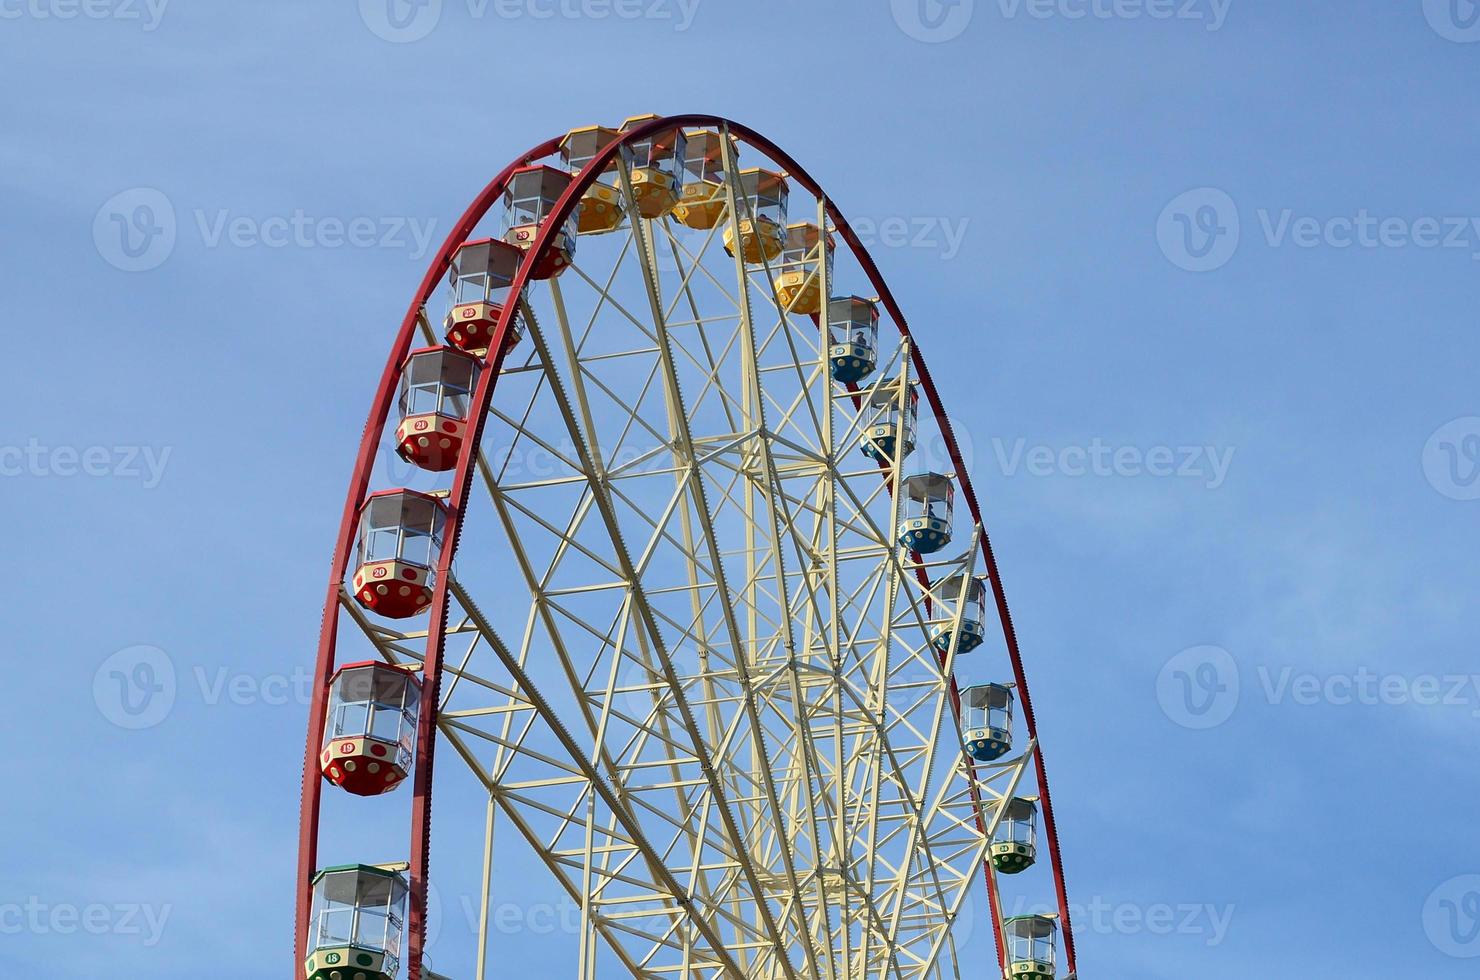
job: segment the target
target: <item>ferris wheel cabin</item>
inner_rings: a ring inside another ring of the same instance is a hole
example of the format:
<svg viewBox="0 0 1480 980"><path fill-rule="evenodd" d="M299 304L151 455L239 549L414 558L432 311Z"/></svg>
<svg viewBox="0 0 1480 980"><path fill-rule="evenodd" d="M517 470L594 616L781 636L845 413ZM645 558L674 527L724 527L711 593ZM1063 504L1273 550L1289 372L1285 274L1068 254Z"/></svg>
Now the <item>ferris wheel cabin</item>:
<svg viewBox="0 0 1480 980"><path fill-rule="evenodd" d="M331 680L329 708L320 757L322 771L327 781L356 796L375 796L389 792L401 784L411 771L421 691L420 680L415 666L396 666L374 660L341 666Z"/></svg>
<svg viewBox="0 0 1480 980"><path fill-rule="evenodd" d="M1057 927L1056 917L1051 915L1029 915L1008 918L1002 926L1007 943L1009 964L1007 974L1008 980L1055 980L1055 970Z"/></svg>
<svg viewBox="0 0 1480 980"><path fill-rule="evenodd" d="M712 229L723 215L726 204L723 137L719 132L705 129L685 131L684 179L678 202L673 211L674 216L687 227L698 230ZM730 159L738 159L738 150L735 140L730 138Z"/></svg>
<svg viewBox="0 0 1480 980"><path fill-rule="evenodd" d="M960 692L963 747L978 762L990 762L1000 758L1012 749L1012 722L1014 699L1010 686L996 683L969 687Z"/></svg>
<svg viewBox="0 0 1480 980"><path fill-rule="evenodd" d="M353 578L354 595L361 606L388 618L407 618L425 610L432 599L436 564L441 551L448 514L447 506L437 497L410 490L384 490L370 495L361 507L358 537L358 562Z"/></svg>
<svg viewBox="0 0 1480 980"><path fill-rule="evenodd" d="M598 234L610 232L621 226L625 217L620 194L614 183L614 168L610 167L583 194L577 224L579 234ZM618 130L600 126L589 126L570 131L560 144L559 154L572 176L578 175L604 148L621 135Z"/></svg>
<svg viewBox="0 0 1480 980"><path fill-rule="evenodd" d="M573 180L571 174L549 166L537 165L513 171L505 190L503 200L503 240L526 251L533 247L543 224L554 212L559 199ZM533 279L550 279L559 275L572 263L575 253L580 206L575 211L553 237L550 248L529 273Z"/></svg>
<svg viewBox="0 0 1480 980"><path fill-rule="evenodd" d="M685 178L686 138L683 129L676 128L658 132L625 145L630 156L632 192L638 211L644 218L655 219L668 214L680 202ZM621 131L627 133L642 125L660 119L655 113L628 118L622 123Z"/></svg>
<svg viewBox="0 0 1480 980"><path fill-rule="evenodd" d="M778 301L784 309L797 313L814 315L822 313L822 275L819 268L825 261L829 282L831 278L835 243L832 235L825 233L815 224L803 222L788 226L775 287Z"/></svg>
<svg viewBox="0 0 1480 980"><path fill-rule="evenodd" d="M876 301L855 296L831 298L829 305L829 324L831 333L829 356L832 378L842 384L856 384L875 370L877 359L878 329L880 315Z"/></svg>
<svg viewBox="0 0 1480 980"><path fill-rule="evenodd" d="M468 419L471 396L481 371L481 362L472 355L451 347L431 347L412 352L403 364L398 405L400 417L396 432L397 453L404 459L425 470L440 472L454 468L470 425Z"/></svg>
<svg viewBox="0 0 1480 980"><path fill-rule="evenodd" d="M401 872L367 865L348 865L323 869L313 877L308 953L304 966L306 980L395 980L400 967L401 943L408 885Z"/></svg>
<svg viewBox="0 0 1480 980"><path fill-rule="evenodd" d="M957 573L938 584L937 593L946 604L942 611L948 622L936 628L932 640L933 646L941 653L948 652L955 637L957 654L968 653L976 649L985 640L985 608L986 588L984 579ZM953 626L957 609L960 609L960 629L958 639Z"/></svg>
<svg viewBox="0 0 1480 980"><path fill-rule="evenodd" d="M739 214L724 235L724 246L727 253L734 255L736 225L739 230L741 256L747 264L760 264L774 260L781 255L787 236L787 218L789 187L785 177L777 172L760 168L752 168L739 172L738 179L740 191Z"/></svg>
<svg viewBox="0 0 1480 980"><path fill-rule="evenodd" d="M1003 803L1004 810L990 849L990 859L994 868L1001 874L1010 875L1017 874L1032 866L1036 860L1037 798L1014 798Z"/></svg>
<svg viewBox="0 0 1480 980"><path fill-rule="evenodd" d="M909 456L915 448L919 397L915 383L911 382L902 398L899 378L881 380L869 395L866 408L868 419L862 435L861 452L884 465L895 462L897 447L899 461Z"/></svg>
<svg viewBox="0 0 1480 980"><path fill-rule="evenodd" d="M449 312L443 325L448 343L464 351L479 352L489 348L500 317L509 299L509 290L524 254L520 248L498 240L485 239L464 243L454 255L449 270ZM522 339L523 322L515 312L502 345L505 351L512 350Z"/></svg>
<svg viewBox="0 0 1480 980"><path fill-rule="evenodd" d="M904 514L898 529L899 543L908 550L922 554L936 553L951 542L954 500L954 483L951 476L933 473L923 473L910 476L901 481L902 502Z"/></svg>

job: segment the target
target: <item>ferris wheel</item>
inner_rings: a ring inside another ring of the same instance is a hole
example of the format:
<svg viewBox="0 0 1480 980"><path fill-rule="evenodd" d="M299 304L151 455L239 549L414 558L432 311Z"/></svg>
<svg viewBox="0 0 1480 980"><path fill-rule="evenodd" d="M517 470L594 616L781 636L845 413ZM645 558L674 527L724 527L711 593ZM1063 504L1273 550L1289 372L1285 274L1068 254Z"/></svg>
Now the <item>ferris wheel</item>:
<svg viewBox="0 0 1480 980"><path fill-rule="evenodd" d="M313 980L429 978L428 890L439 864L480 867L483 896L472 961L478 979L502 975L488 897L501 880L493 835L515 835L578 909L577 978L891 978L984 976L994 969L957 949L965 925L992 930L999 976L1021 980L1075 977L1075 953L1041 742L1000 577L964 460L920 349L881 274L837 207L797 163L753 130L714 116L682 115L576 129L532 148L495 177L462 216L413 297L377 388L345 504L326 599L308 731L300 835L295 973ZM343 854L355 809L394 817L398 854Z"/></svg>

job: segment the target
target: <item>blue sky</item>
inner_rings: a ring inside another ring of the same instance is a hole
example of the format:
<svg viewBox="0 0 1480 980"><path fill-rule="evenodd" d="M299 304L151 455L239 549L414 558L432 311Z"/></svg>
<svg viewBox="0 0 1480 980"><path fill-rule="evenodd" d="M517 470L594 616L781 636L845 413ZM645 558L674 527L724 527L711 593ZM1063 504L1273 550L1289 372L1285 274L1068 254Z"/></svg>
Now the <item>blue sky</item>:
<svg viewBox="0 0 1480 980"><path fill-rule="evenodd" d="M332 540L364 413L395 327L428 257L474 192L515 153L566 128L648 112L715 112L750 124L786 147L865 228L965 437L1024 645L1054 784L1084 977L1473 976L1480 950L1480 840L1474 832L1480 522L1480 183L1480 10L1469 0L1144 0L860 0L813 2L450 0L400 24L375 2L0 0L0 186L7 421L0 442L12 574L6 618L10 737L0 804L0 974L256 978L286 969L305 697ZM505 961L513 974L561 937L530 917L543 891L495 895L511 909ZM138 716L120 697L117 670L134 686L170 685Z"/></svg>

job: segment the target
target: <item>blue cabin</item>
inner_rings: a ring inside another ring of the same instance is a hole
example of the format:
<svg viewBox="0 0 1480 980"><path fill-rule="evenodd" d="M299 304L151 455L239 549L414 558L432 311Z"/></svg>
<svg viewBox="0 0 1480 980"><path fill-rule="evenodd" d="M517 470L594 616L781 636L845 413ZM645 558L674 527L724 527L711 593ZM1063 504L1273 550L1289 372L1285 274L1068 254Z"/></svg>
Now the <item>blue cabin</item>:
<svg viewBox="0 0 1480 980"><path fill-rule="evenodd" d="M901 546L913 552L928 554L938 552L951 542L954 499L953 476L933 473L923 473L906 477L900 484L902 517L898 530L898 539Z"/></svg>
<svg viewBox="0 0 1480 980"><path fill-rule="evenodd" d="M963 745L966 752L979 762L990 762L1000 758L1011 750L1014 699L1010 685L992 683L969 687L961 692L961 718Z"/></svg>
<svg viewBox="0 0 1480 980"><path fill-rule="evenodd" d="M870 393L865 408L868 414L862 437L861 449L864 454L883 464L892 464L896 458L896 444L902 431L903 443L899 448L898 458L902 460L912 452L915 446L918 409L918 394L914 383L909 384L907 392L901 393L899 378L882 380Z"/></svg>
<svg viewBox="0 0 1480 980"><path fill-rule="evenodd" d="M960 631L956 644L957 653L968 653L980 646L985 638L985 600L986 594L985 579L958 573L937 583L935 591L939 616L944 622L936 627L932 639L933 646L942 654L949 653L955 633L953 627L959 613Z"/></svg>
<svg viewBox="0 0 1480 980"><path fill-rule="evenodd" d="M878 328L880 315L875 301L855 296L832 298L829 304L830 347L829 357L833 379L842 384L856 384L876 369Z"/></svg>

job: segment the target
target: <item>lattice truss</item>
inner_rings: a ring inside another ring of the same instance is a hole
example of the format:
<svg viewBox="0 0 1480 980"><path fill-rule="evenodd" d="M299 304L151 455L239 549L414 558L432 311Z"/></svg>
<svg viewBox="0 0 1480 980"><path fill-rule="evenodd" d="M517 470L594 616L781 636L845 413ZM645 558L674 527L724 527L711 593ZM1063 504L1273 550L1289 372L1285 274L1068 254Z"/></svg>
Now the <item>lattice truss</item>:
<svg viewBox="0 0 1480 980"><path fill-rule="evenodd" d="M621 230L580 240L576 263L561 278L531 285L522 302L526 336L499 376L478 459L478 482L456 561L439 721L444 763L456 753L488 793L501 823L515 828L582 912L581 977L618 963L634 977L903 978L961 975L951 931L970 889L979 888L999 802L1030 780L1033 748L988 765L962 754L950 681L956 650L941 656L929 642L935 628L960 621L961 608L930 586L956 573L980 574L977 532L958 525L955 545L925 562L896 546L900 468L861 454L862 408L873 389L851 390L830 379L825 322L785 310L775 297L775 264L748 265L723 250L723 235L747 209L733 178L724 188L726 215L711 232L639 217L625 166L616 175L630 212ZM344 596L343 608L389 662L421 660L426 631L396 632ZM909 350L885 346L871 383L909 376ZM441 309L428 309L422 323L430 343Z"/></svg>

